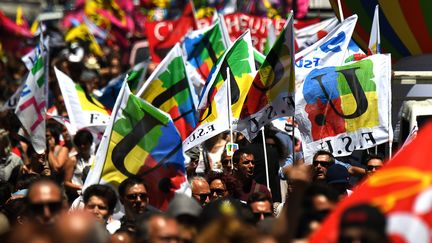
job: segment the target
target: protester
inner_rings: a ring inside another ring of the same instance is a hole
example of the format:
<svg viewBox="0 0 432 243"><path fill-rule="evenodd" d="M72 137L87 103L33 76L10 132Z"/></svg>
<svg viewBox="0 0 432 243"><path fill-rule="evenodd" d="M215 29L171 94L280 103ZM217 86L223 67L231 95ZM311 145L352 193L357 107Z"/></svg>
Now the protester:
<svg viewBox="0 0 432 243"><path fill-rule="evenodd" d="M274 217L273 210L273 204L270 197L269 197L264 193L260 192L256 192L252 194L251 194L247 202L247 203L253 214L256 221L257 222L269 217Z"/></svg>
<svg viewBox="0 0 432 243"><path fill-rule="evenodd" d="M84 192L83 196L84 206L85 210L93 214L99 222L100 222L104 225L106 225L110 217L113 213L117 202L117 197L115 192L110 186L104 185L95 184L88 187Z"/></svg>
<svg viewBox="0 0 432 243"><path fill-rule="evenodd" d="M15 167L23 165L23 162L20 157L11 152L11 146L9 138L9 134L6 130L2 129L0 129L0 180L4 181L8 181L9 180L12 173L12 171Z"/></svg>
<svg viewBox="0 0 432 243"><path fill-rule="evenodd" d="M241 185L234 176L226 172L221 173L215 172L210 172L207 176L207 182L209 183L210 191L211 196L210 197L211 201L221 198L234 198L238 199L240 197Z"/></svg>
<svg viewBox="0 0 432 243"><path fill-rule="evenodd" d="M210 202L210 195L211 197L210 191L210 187L206 179L202 177L197 176L190 179L190 184L192 192L192 197L202 206L204 206Z"/></svg>
<svg viewBox="0 0 432 243"><path fill-rule="evenodd" d="M384 160L382 156L381 155L371 154L370 154L366 160L365 165L366 163L367 169L366 168L366 173L369 177L371 175L378 170L383 167L384 163L383 160Z"/></svg>

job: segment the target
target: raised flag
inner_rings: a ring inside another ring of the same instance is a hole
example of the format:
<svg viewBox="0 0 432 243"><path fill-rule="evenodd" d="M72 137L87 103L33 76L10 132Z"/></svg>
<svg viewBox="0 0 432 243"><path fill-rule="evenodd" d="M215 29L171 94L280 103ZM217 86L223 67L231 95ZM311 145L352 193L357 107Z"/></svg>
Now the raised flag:
<svg viewBox="0 0 432 243"><path fill-rule="evenodd" d="M33 147L38 154L44 153L46 149L45 127L46 119L46 92L45 71L44 73L45 66L44 53L43 49L38 49L40 50L37 56L37 58L33 66L28 75L21 93L15 112L27 134L30 138L31 143Z"/></svg>
<svg viewBox="0 0 432 243"><path fill-rule="evenodd" d="M194 31L187 35L183 41L182 48L187 59L187 63L188 71L195 76L198 76L201 83L204 84L207 79L212 68L215 64L220 56L222 56L225 50L229 47L229 43L226 43L222 30L220 19L217 19L215 23L211 26L206 28Z"/></svg>
<svg viewBox="0 0 432 243"><path fill-rule="evenodd" d="M182 139L186 139L189 134L195 129L197 123L196 104L198 99L193 97L194 94L192 86L187 75L180 44L176 44L173 48L153 72L147 80L141 90L136 95L147 101L157 108L169 114L171 117L180 134Z"/></svg>
<svg viewBox="0 0 432 243"><path fill-rule="evenodd" d="M294 46L293 23L292 15L290 15L281 33L266 57L264 62L259 69L257 74L254 79L246 100L243 105L241 113L240 120L237 125L236 129L244 134L249 140L255 137L262 127L278 117L291 116L294 114L294 88L295 84L294 67Z"/></svg>
<svg viewBox="0 0 432 243"><path fill-rule="evenodd" d="M368 53L369 55L382 53L381 52L380 43L380 32L379 13L379 5L376 5L371 29L371 33L368 46Z"/></svg>
<svg viewBox="0 0 432 243"><path fill-rule="evenodd" d="M100 90L100 94L97 98L105 107L109 109L113 109L114 105L123 83L123 82L127 76L127 81L132 93L136 93L142 87L147 70L148 62L145 61L137 64L126 72L116 77L110 81L108 83L104 88Z"/></svg>
<svg viewBox="0 0 432 243"><path fill-rule="evenodd" d="M181 41L184 37L190 30L197 29L196 21L193 13L193 9L192 5L189 1L185 6L182 16L178 20L156 21L145 21L145 28L146 34L149 44L149 49L151 58L153 62L160 63L165 56L172 48L176 43Z"/></svg>
<svg viewBox="0 0 432 243"><path fill-rule="evenodd" d="M302 51L304 49L316 43L316 42L324 37L340 23L337 17L333 17L309 26L300 29L295 31L295 38L296 52Z"/></svg>
<svg viewBox="0 0 432 243"><path fill-rule="evenodd" d="M263 52L265 56L266 55L267 55L274 44L277 38L276 30L274 25L273 22L269 22L267 25L267 36Z"/></svg>
<svg viewBox="0 0 432 243"><path fill-rule="evenodd" d="M353 15L346 19L326 36L307 48L295 55L295 61L296 59L295 68L296 82L297 88L303 81L306 76L314 69L318 67L343 65L345 59L344 58L355 26L357 21L357 15Z"/></svg>
<svg viewBox="0 0 432 243"><path fill-rule="evenodd" d="M386 232L392 242L430 242L432 233L432 223L431 219L432 215L432 189L431 185L432 165L430 162L430 150L432 142L432 124L427 124L420 130L418 135L411 143L407 145L380 169L370 176L365 181L355 188L352 194L339 203L317 231L309 238L309 242L315 243L316 242L337 242L339 233L339 224L342 212L349 207L362 203L368 203L377 207L385 214L387 219Z"/></svg>
<svg viewBox="0 0 432 243"><path fill-rule="evenodd" d="M37 46L21 58L26 67L29 71L31 70L35 62L36 62L38 53L40 53L41 49L39 45L37 45ZM45 38L43 42L43 50L48 50L49 44L49 38Z"/></svg>
<svg viewBox="0 0 432 243"><path fill-rule="evenodd" d="M229 125L228 121L231 120L233 124L239 119L242 107L256 72L251 37L249 31L247 31L235 41L233 45L221 57L212 71L200 98L200 102L198 106L200 113L200 117L198 126L192 134L184 141L183 145L185 151L197 145L205 140L214 136L228 129ZM218 94L219 92L226 93L226 89L221 87L230 79L230 88L231 106L232 114L229 115L228 103L224 101L223 94Z"/></svg>
<svg viewBox="0 0 432 243"><path fill-rule="evenodd" d="M91 94L87 94L79 84L73 82L71 78L56 68L54 68L55 72L59 85L61 91L63 96L66 108L71 124L79 130L86 127L91 127L96 126L102 129L106 126L110 116L110 112Z"/></svg>
<svg viewBox="0 0 432 243"><path fill-rule="evenodd" d="M87 41L89 44L89 48L91 52L98 56L103 56L103 52L95 37L86 24L87 23L82 23L75 27L74 27L67 32L65 36L65 41L70 42L74 41L78 39L82 40L83 41Z"/></svg>
<svg viewBox="0 0 432 243"><path fill-rule="evenodd" d="M360 150L372 147L387 142L392 132L389 113L391 109L391 93L390 89L391 71L391 63L390 56L380 54L371 56L362 60L341 66L326 67L315 69L309 74L296 94L296 117L302 137L303 149L306 163L311 163L312 156L317 150L325 149L337 156L348 156L355 150Z"/></svg>
<svg viewBox="0 0 432 243"><path fill-rule="evenodd" d="M151 205L165 210L175 191L185 180L185 174L184 159L182 149L182 141L178 132L168 114L161 111L145 101L132 94L125 81L115 105L113 113L96 155L95 163L92 167L85 183L84 188L96 183L110 184L116 187L124 180L129 177L143 177L149 185L148 191Z"/></svg>
<svg viewBox="0 0 432 243"><path fill-rule="evenodd" d="M25 83L21 84L12 96L6 101L4 103L2 107L0 107L0 112L3 112L7 110L15 110L21 95L21 93L25 85ZM25 78L24 80L26 80Z"/></svg>

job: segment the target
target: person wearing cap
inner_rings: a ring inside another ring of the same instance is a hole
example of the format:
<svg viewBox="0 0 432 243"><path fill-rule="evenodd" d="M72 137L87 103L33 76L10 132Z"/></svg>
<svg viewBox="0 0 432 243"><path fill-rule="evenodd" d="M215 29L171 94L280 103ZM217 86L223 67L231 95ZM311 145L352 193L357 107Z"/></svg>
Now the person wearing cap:
<svg viewBox="0 0 432 243"><path fill-rule="evenodd" d="M371 205L367 204L358 204L348 208L343 212L340 220L338 241L343 243L348 242L375 242L386 243L390 242L390 241L386 233L386 218L384 214L377 208Z"/></svg>
<svg viewBox="0 0 432 243"><path fill-rule="evenodd" d="M348 189L349 187L349 180L350 176L348 170L343 166L339 164L334 164L327 168L326 179L327 184L334 188L339 194L339 197L342 198L352 193L352 191Z"/></svg>

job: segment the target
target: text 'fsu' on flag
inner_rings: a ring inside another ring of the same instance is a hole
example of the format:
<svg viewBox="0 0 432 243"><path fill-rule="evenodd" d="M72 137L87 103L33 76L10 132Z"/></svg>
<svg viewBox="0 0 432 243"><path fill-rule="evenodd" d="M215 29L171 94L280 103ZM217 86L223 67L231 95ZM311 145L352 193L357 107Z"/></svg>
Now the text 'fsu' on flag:
<svg viewBox="0 0 432 243"><path fill-rule="evenodd" d="M107 124L109 119L110 113L92 94L87 94L79 84L73 82L71 78L56 68L54 68L55 72L59 85L61 91L63 96L66 108L71 124L78 129L94 126L105 127Z"/></svg>
<svg viewBox="0 0 432 243"><path fill-rule="evenodd" d="M368 203L378 207L385 213L387 219L386 232L392 242L430 242L432 233L432 223L431 219L432 215L432 165L430 162L430 150L432 142L432 124L426 124L420 131L417 137L409 144L405 146L382 168L374 173L355 189L351 195L338 204L338 205L326 219L320 229L310 237L309 242L338 242L339 229L341 214L345 209L358 204Z"/></svg>
<svg viewBox="0 0 432 243"><path fill-rule="evenodd" d="M239 118L242 107L256 72L254 60L253 48L250 33L247 31L235 41L231 48L226 51L218 61L215 67L213 68L208 81L203 90L198 107L200 113L200 117L197 128L184 142L183 148L185 151L218 134L228 129L229 125L228 121L231 120L234 125ZM228 103L224 97L231 97L231 106L232 114L229 114L229 108ZM230 82L230 96L228 96L225 83Z"/></svg>
<svg viewBox="0 0 432 243"><path fill-rule="evenodd" d="M313 155L317 150L326 149L336 156L345 156L350 154L355 150L360 150L372 147L387 142L392 133L389 116L391 93L390 89L391 71L391 63L390 56L380 54L371 56L362 60L341 66L327 67L313 70L306 78L296 95L296 120L299 124L305 157L305 161L310 163Z"/></svg>
<svg viewBox="0 0 432 243"><path fill-rule="evenodd" d="M248 140L252 139L257 135L261 128L270 122L270 121L279 117L294 115L294 90L295 86L294 65L294 49L293 20L292 15L290 15L283 30L266 57L264 62L259 69L255 77L246 99L243 105L239 121L237 125L236 129L244 134Z"/></svg>
<svg viewBox="0 0 432 243"><path fill-rule="evenodd" d="M152 73L145 83L141 90L136 95L147 101L157 108L169 114L181 135L182 139L186 139L196 126L197 122L197 118L195 100L193 95L194 93L192 86L188 79L180 45L181 44L176 44L168 54Z"/></svg>
<svg viewBox="0 0 432 243"><path fill-rule="evenodd" d="M161 111L131 93L126 81L115 104L110 123L105 132L96 156L96 161L89 174L84 187L97 183L108 183L116 187L125 179L129 177L143 177L149 185L150 204L161 209L166 209L169 201L173 196L175 191L185 180L184 159L182 149L182 141L178 132L168 114Z"/></svg>

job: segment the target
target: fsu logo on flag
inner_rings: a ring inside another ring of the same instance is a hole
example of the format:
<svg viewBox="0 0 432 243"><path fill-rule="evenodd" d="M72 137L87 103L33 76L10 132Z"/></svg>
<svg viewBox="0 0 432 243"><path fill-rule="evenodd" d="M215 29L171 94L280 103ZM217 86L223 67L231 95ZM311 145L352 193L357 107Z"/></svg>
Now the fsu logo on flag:
<svg viewBox="0 0 432 243"><path fill-rule="evenodd" d="M379 117L377 103L378 97L376 91L376 83L374 82L373 63L370 59L340 67L329 67L313 70L306 78L304 84L303 92L306 103L305 110L311 123L312 139L315 141L328 137L336 136L337 134L353 132L361 128L372 128L379 125Z"/></svg>

